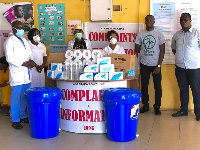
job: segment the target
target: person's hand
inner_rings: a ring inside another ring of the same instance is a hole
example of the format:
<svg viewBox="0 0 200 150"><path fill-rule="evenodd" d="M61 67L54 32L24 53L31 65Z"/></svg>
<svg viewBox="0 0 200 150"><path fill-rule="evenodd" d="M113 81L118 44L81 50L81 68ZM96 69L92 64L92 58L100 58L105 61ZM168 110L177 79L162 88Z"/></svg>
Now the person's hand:
<svg viewBox="0 0 200 150"><path fill-rule="evenodd" d="M37 66L36 68L39 73L41 73L44 67L43 65L39 65L41 66Z"/></svg>
<svg viewBox="0 0 200 150"><path fill-rule="evenodd" d="M33 60L29 60L30 62L29 68L37 67L38 66Z"/></svg>
<svg viewBox="0 0 200 150"><path fill-rule="evenodd" d="M23 62L22 66L29 67L30 65L30 61L27 61Z"/></svg>
<svg viewBox="0 0 200 150"><path fill-rule="evenodd" d="M158 74L160 73L160 69L162 68L159 67L157 67L155 68L153 73Z"/></svg>
<svg viewBox="0 0 200 150"><path fill-rule="evenodd" d="M102 57L108 56L107 55L106 51L102 50L100 50L101 52Z"/></svg>
<svg viewBox="0 0 200 150"><path fill-rule="evenodd" d="M36 67L36 70L39 72L37 73L41 73L41 69L39 65Z"/></svg>

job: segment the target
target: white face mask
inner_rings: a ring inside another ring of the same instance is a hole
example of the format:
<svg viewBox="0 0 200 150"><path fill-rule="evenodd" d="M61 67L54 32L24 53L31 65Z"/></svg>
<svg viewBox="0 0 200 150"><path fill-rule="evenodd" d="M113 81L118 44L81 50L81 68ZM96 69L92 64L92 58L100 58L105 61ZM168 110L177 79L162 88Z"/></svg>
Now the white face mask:
<svg viewBox="0 0 200 150"><path fill-rule="evenodd" d="M36 42L40 42L40 36L38 35L34 36L33 35L33 40Z"/></svg>
<svg viewBox="0 0 200 150"><path fill-rule="evenodd" d="M116 38L112 38L110 41L111 44L116 44L117 43L117 39Z"/></svg>

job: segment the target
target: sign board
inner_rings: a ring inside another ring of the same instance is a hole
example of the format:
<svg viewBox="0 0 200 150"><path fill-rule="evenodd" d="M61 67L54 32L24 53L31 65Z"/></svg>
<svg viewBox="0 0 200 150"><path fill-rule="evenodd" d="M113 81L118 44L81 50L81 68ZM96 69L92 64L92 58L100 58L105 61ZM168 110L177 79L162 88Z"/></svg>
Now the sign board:
<svg viewBox="0 0 200 150"><path fill-rule="evenodd" d="M63 93L61 104L61 117L60 126L61 130L78 133L104 133L106 132L105 125L105 120L103 102L101 94L102 94L104 90L110 88L123 87L127 87L127 81L125 80L121 81L103 82L77 82L59 81L58 79L57 83L57 87L61 89Z"/></svg>

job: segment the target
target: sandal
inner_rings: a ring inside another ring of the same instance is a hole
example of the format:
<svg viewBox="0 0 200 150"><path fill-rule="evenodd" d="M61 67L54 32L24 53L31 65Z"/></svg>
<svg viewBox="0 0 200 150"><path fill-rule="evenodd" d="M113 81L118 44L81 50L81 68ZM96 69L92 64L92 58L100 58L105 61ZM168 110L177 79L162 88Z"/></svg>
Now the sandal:
<svg viewBox="0 0 200 150"><path fill-rule="evenodd" d="M29 121L28 116L27 118L21 119L20 118L20 123L29 123Z"/></svg>
<svg viewBox="0 0 200 150"><path fill-rule="evenodd" d="M21 122L13 122L12 127L16 129L22 129L24 127L19 123Z"/></svg>

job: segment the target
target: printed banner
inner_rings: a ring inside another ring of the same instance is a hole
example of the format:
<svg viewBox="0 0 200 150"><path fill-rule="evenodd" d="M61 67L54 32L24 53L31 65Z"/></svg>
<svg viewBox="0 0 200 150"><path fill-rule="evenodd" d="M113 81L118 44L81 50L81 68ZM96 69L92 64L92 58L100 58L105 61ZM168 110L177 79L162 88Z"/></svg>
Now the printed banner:
<svg viewBox="0 0 200 150"><path fill-rule="evenodd" d="M126 80L122 81L102 82L75 82L59 81L58 79L57 83L57 87L61 89L63 93L61 104L61 117L60 126L61 130L78 133L104 133L106 132L105 127L105 120L103 102L101 94L102 94L104 90L110 88L123 87L127 87L127 82Z"/></svg>
<svg viewBox="0 0 200 150"><path fill-rule="evenodd" d="M107 39L107 32L111 30L115 30L118 34L118 41L117 43L125 49L125 53L128 54L132 55L136 54L134 50L135 48L135 42L138 31L139 32L144 29L144 24L132 23L85 23L83 24L84 30L84 34L85 38L90 40L92 45L92 48L95 49L102 49L108 45L109 43ZM139 68L139 60L137 56L136 61L136 68Z"/></svg>

